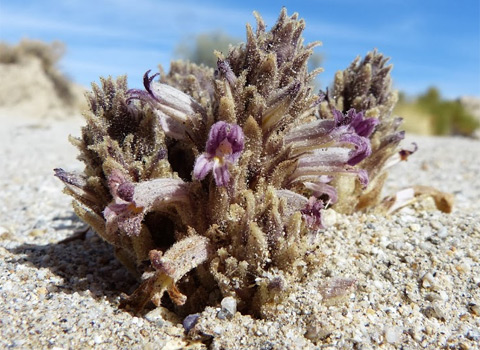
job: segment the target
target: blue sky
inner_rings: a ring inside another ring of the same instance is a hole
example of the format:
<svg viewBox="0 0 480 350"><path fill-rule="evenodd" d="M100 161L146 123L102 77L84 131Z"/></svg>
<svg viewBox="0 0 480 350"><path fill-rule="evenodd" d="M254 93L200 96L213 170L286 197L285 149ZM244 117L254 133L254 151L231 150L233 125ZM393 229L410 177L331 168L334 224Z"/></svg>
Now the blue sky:
<svg viewBox="0 0 480 350"><path fill-rule="evenodd" d="M103 0L0 0L0 40L14 43L23 38L51 41L57 39L67 43L67 52L61 63L62 70L79 83L88 86L100 76L128 74L130 87L140 87L143 73L149 69L155 70L159 62L168 70L170 60L174 57L174 49L180 40L201 33L222 30L228 34L243 39L245 35L245 23L256 24L251 11L258 10L268 25L273 25L282 6L286 6L289 13L298 12L306 21L305 42L321 40L324 45L317 51L323 55L325 72L319 76L323 86L330 85L335 71L345 68L358 55L363 55L375 48L391 58L394 68L393 72L394 86L410 95L423 92L430 86L437 86L446 98L455 98L461 95L480 96L480 0L361 0L339 0L255 1L247 0L239 1Z"/></svg>

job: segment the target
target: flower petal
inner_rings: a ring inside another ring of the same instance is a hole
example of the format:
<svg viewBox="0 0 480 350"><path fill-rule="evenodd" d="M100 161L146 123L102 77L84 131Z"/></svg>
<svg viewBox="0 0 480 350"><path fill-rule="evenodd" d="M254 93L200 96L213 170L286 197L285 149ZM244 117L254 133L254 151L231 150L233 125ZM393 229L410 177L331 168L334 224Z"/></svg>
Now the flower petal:
<svg viewBox="0 0 480 350"><path fill-rule="evenodd" d="M330 120L316 120L316 121L298 126L287 133L284 138L285 145L291 146L295 154L301 153L314 148L320 148L324 145L331 142L335 136L331 133L335 127L334 121Z"/></svg>
<svg viewBox="0 0 480 350"><path fill-rule="evenodd" d="M135 184L135 191L133 197L133 201L137 208L140 207L145 208L145 211L149 211L151 207L173 202L187 202L190 200L190 196L187 183L180 179L163 178L159 178L149 181L145 181Z"/></svg>
<svg viewBox="0 0 480 350"><path fill-rule="evenodd" d="M219 147L221 143L227 136L226 126L230 124L223 121L219 121L212 125L211 129L210 129L206 146L206 151L210 156L214 156L218 147Z"/></svg>
<svg viewBox="0 0 480 350"><path fill-rule="evenodd" d="M379 124L379 120L376 118L368 118L364 120L363 120L354 126L355 132L360 136L366 137L370 137L373 132L374 131L376 126Z"/></svg>
<svg viewBox="0 0 480 350"><path fill-rule="evenodd" d="M304 184L306 188L311 190L312 192L313 190L313 196L317 197L317 198L322 196L326 194L329 198L331 204L336 203L338 199L338 197L336 189L332 186L325 183L320 180L319 181L305 182ZM322 176L318 177L321 178Z"/></svg>
<svg viewBox="0 0 480 350"><path fill-rule="evenodd" d="M333 176L344 175L354 175L358 176L359 180L363 187L366 187L368 183L368 174L365 170L352 167L347 165L348 154L345 156L345 149L339 148L343 153L339 153L338 157L329 159L317 152L317 157L315 154L299 158L296 170L290 177L290 183L310 181L311 182L315 182L320 175L329 175ZM340 157L344 157L343 161ZM331 148L326 150L331 151ZM347 153L350 150L346 149Z"/></svg>
<svg viewBox="0 0 480 350"><path fill-rule="evenodd" d="M154 110L155 115L157 115L161 127L165 134L166 135L175 139L184 140L185 138L186 125L175 120L171 118L160 110Z"/></svg>
<svg viewBox="0 0 480 350"><path fill-rule="evenodd" d="M241 152L243 151L244 145L244 135L241 127L235 124L231 124L229 130L227 134L227 139L230 143L232 148L232 153L237 160Z"/></svg>
<svg viewBox="0 0 480 350"><path fill-rule="evenodd" d="M351 108L345 115L342 112L335 109L332 111L333 113L336 126L348 126L354 129L355 133L359 135L359 136L368 137L374 132L375 126L379 124L379 120L376 118L364 118L364 113L361 111L357 113L355 109Z"/></svg>
<svg viewBox="0 0 480 350"><path fill-rule="evenodd" d="M149 71L147 71L144 76L145 91L137 89L132 89L127 91L127 103L135 99L141 100L149 104L159 119L161 125L167 136L178 139L185 139L185 130L188 126L188 122L193 122L201 116L205 115L205 109L196 101L191 97L183 92L171 86L152 81L158 74L149 77Z"/></svg>
<svg viewBox="0 0 480 350"><path fill-rule="evenodd" d="M190 199L187 184L179 179L162 178L138 183L122 182L121 177L117 172L112 172L109 181L115 192L114 198L111 204L106 207L103 213L106 220L106 230L110 235L114 235L118 229L129 236L139 236L142 227L141 224L145 215L153 209L158 209L164 206L180 202L185 203L189 203Z"/></svg>
<svg viewBox="0 0 480 350"><path fill-rule="evenodd" d="M213 159L207 155L206 154L202 154L196 159L194 167L193 174L194 178L198 179L199 180L203 180L208 173L212 170L214 163Z"/></svg>
<svg viewBox="0 0 480 350"><path fill-rule="evenodd" d="M357 164L366 158L371 154L371 148L369 139L366 138L353 133L349 134L345 134L340 137L340 141L349 143L354 145L355 149L349 153L350 158L347 163L352 166Z"/></svg>
<svg viewBox="0 0 480 350"><path fill-rule="evenodd" d="M228 184L230 180L230 174L228 168L228 163L226 163L222 165L215 164L213 167L213 173L216 184L219 187L228 185Z"/></svg>

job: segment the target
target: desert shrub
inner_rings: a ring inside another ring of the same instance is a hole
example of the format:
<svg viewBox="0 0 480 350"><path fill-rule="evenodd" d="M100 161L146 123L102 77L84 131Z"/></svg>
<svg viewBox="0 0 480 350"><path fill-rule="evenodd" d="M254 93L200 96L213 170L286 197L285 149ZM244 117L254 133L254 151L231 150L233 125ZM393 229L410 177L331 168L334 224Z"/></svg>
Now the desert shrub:
<svg viewBox="0 0 480 350"><path fill-rule="evenodd" d="M417 98L416 102L419 107L429 114L430 114L434 132L437 135L449 135L456 134L469 136L476 129L480 126L479 122L466 110L458 100L452 101L442 99L440 92L437 88L432 87L427 90L427 92Z"/></svg>

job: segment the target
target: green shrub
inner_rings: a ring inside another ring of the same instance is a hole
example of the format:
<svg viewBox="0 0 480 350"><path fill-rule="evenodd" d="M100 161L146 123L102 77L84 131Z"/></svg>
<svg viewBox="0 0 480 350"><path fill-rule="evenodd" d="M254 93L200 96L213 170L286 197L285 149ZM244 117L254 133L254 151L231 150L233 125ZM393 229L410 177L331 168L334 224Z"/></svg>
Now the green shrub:
<svg viewBox="0 0 480 350"><path fill-rule="evenodd" d="M443 100L438 89L434 87L430 87L427 92L419 97L416 102L421 109L430 115L434 133L437 135L463 135L467 136L472 134L474 130L480 126L480 124L462 105L459 101L455 101Z"/></svg>

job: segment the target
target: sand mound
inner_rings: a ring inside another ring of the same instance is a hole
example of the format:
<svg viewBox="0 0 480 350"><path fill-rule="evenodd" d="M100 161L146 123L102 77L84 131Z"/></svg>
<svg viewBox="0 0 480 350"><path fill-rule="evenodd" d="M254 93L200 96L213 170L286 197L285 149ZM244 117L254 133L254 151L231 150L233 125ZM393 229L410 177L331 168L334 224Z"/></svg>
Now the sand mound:
<svg viewBox="0 0 480 350"><path fill-rule="evenodd" d="M24 40L16 46L9 46L1 43L0 58L0 76L2 76L2 84L0 84L0 115L23 116L36 118L59 117L65 117L80 112L84 106L84 88L75 84L63 75L57 67L57 63L63 54L63 45L57 42L50 44L37 41L30 41Z"/></svg>

